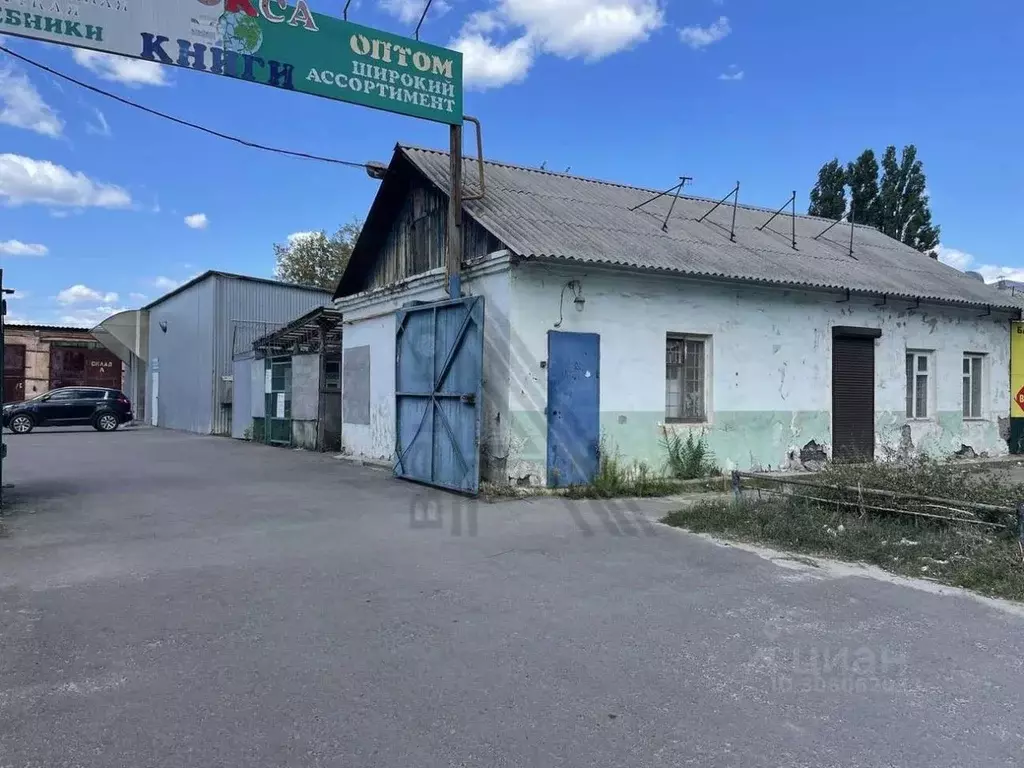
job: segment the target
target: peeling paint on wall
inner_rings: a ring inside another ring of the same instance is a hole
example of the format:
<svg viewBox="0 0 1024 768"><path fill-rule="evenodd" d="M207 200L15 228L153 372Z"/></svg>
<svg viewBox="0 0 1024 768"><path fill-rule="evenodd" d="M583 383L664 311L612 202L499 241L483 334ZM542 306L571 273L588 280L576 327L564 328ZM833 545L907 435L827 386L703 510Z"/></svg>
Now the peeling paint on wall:
<svg viewBox="0 0 1024 768"><path fill-rule="evenodd" d="M569 279L580 280L587 299L584 311L566 313L560 330L597 333L601 336L601 429L626 461L640 460L661 466L660 425L665 419L665 339L668 332L710 337L707 397L708 423L696 426L672 425L673 429L700 429L723 468L779 468L800 460L802 448L812 444L829 454L831 447L831 326L844 325L881 328L882 336L876 343L875 416L876 458L883 459L901 451L948 456L965 444L990 455L1006 454L1006 440L1000 437L999 419L1008 413L1008 372L1009 346L1006 320L952 307L907 308L894 300L888 307L876 308L874 299L857 299L838 305L830 294L751 287L738 289L718 284L526 263L513 272L513 327L529 364L513 370L510 406L521 455L509 455L509 472L544 477L546 441L546 385L534 376L546 353L547 332L558 318L559 292ZM931 350L935 362L932 419L910 422L905 415L906 379L905 356L908 349ZM965 420L961 412L961 366L964 352L985 352L984 419Z"/></svg>

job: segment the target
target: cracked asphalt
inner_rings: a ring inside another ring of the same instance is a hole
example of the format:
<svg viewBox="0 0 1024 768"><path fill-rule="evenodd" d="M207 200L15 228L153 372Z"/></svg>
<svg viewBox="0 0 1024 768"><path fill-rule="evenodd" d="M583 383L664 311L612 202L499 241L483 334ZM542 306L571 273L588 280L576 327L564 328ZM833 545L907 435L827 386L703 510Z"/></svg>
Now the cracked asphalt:
<svg viewBox="0 0 1024 768"><path fill-rule="evenodd" d="M142 428L109 434L72 430L7 437L8 537L0 541L0 768L314 767L553 766L928 767L1024 765L1024 613L976 600L769 559L651 523L629 508L555 500L479 504L392 479L387 473L318 455ZM645 512L667 509L667 502L650 502Z"/></svg>

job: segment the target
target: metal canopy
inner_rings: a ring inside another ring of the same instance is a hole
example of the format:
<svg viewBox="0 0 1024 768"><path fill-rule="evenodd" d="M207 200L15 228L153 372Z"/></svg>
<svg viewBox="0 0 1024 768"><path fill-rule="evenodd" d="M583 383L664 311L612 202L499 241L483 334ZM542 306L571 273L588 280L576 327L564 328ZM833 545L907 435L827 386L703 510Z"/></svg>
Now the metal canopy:
<svg viewBox="0 0 1024 768"><path fill-rule="evenodd" d="M340 353L342 334L342 312L326 307L320 307L294 320L275 331L256 339L252 344L253 351L260 357L270 357L295 354Z"/></svg>

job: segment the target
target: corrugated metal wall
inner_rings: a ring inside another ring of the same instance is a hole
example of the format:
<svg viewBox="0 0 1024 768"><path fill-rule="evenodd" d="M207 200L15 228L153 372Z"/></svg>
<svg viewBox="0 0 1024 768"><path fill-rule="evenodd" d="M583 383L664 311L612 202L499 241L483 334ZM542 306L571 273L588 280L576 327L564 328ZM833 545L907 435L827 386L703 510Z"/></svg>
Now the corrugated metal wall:
<svg viewBox="0 0 1024 768"><path fill-rule="evenodd" d="M331 303L331 292L278 284L246 280L224 276L216 276L217 288L216 332L214 338L212 385L214 394L218 391L216 387L221 377L233 375L233 321L256 321L282 325L314 309ZM223 406L219 401L214 403L212 429L213 434L231 434L232 408Z"/></svg>
<svg viewBox="0 0 1024 768"><path fill-rule="evenodd" d="M272 326L281 325L331 301L329 292L215 274L150 308L149 337L150 370L154 359L158 361L160 379L158 416L159 426L205 434L231 434L232 408L221 403L220 377L233 375L233 321L262 322ZM152 392L150 372L147 389ZM166 323L167 331L162 330L161 322Z"/></svg>
<svg viewBox="0 0 1024 768"><path fill-rule="evenodd" d="M212 371L215 306L215 282L213 278L204 280L150 308L149 338L150 372L154 369L153 362L157 361L160 379L159 387L158 426L206 434L211 432L213 413ZM147 379L147 391L152 392L152 372Z"/></svg>

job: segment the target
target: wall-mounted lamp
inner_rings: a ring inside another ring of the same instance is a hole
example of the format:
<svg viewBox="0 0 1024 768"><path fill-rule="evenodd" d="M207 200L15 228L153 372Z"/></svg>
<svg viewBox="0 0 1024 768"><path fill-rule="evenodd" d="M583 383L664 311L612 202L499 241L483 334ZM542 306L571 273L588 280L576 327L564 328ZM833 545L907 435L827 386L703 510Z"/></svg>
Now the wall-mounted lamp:
<svg viewBox="0 0 1024 768"><path fill-rule="evenodd" d="M167 331L168 326L167 321L163 320L160 320L158 324L162 332L166 333Z"/></svg>
<svg viewBox="0 0 1024 768"><path fill-rule="evenodd" d="M567 289L572 291L573 295L573 304L578 312L583 312L586 301L584 296L581 282L577 280L570 280L562 289L560 297L559 314L559 321L553 326L557 328L561 327L563 320L563 309L565 293Z"/></svg>

